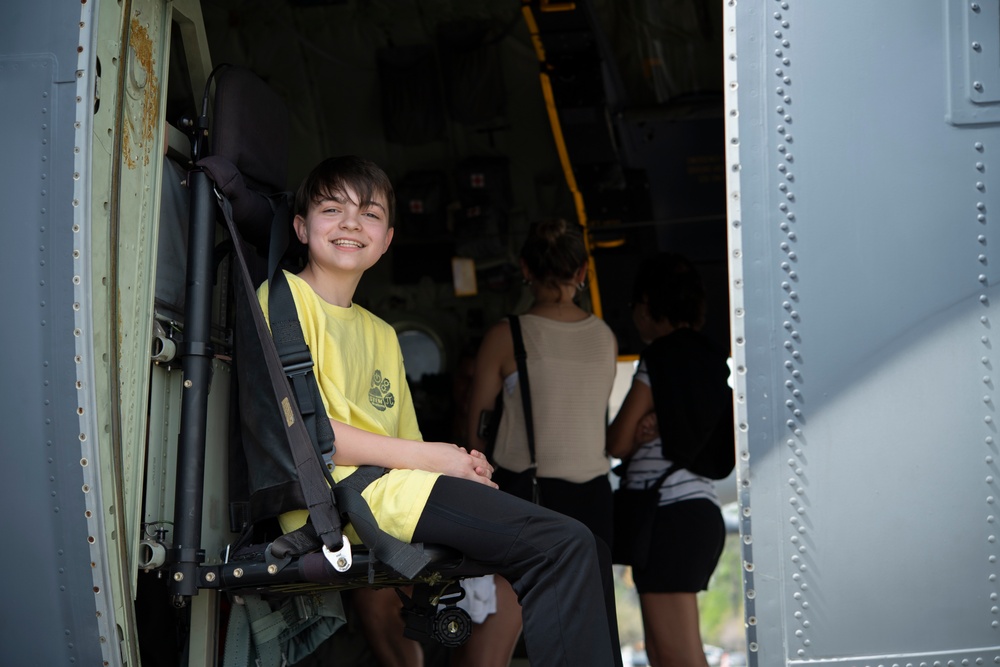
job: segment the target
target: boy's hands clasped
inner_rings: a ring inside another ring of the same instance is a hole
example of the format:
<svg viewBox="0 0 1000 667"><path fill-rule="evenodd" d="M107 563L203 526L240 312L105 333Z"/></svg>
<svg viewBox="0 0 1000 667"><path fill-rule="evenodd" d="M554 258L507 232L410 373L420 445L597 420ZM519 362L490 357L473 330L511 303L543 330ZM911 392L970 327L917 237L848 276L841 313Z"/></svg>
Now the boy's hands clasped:
<svg viewBox="0 0 1000 667"><path fill-rule="evenodd" d="M489 484L495 488L499 488L492 480L492 476L494 471L494 467L488 461L484 453L474 449L467 453L478 463L475 468L476 474L488 480ZM459 449L465 451L464 447Z"/></svg>
<svg viewBox="0 0 1000 667"><path fill-rule="evenodd" d="M439 472L446 475L468 479L496 488L499 486L491 480L494 469L482 452L474 449L469 451L465 448L449 443L423 443L427 446L427 453L429 457L427 469Z"/></svg>

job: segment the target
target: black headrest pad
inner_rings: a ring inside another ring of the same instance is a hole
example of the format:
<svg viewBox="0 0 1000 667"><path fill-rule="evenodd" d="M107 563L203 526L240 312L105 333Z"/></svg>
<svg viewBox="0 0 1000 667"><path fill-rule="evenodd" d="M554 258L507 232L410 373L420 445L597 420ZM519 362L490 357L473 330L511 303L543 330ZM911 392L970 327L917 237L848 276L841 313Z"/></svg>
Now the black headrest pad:
<svg viewBox="0 0 1000 667"><path fill-rule="evenodd" d="M251 186L266 192L284 191L287 186L288 140L288 111L283 99L266 83L249 69L236 66L228 66L217 72L215 81L216 89L212 129L212 155L223 157L233 164Z"/></svg>

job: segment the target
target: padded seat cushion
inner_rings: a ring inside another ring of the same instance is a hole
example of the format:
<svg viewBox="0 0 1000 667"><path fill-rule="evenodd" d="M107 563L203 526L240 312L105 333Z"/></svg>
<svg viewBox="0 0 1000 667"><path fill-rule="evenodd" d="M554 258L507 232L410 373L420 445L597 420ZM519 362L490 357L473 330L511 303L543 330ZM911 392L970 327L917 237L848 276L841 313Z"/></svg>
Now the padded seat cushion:
<svg viewBox="0 0 1000 667"><path fill-rule="evenodd" d="M226 121L215 123L210 154L228 159L247 180L251 186L264 192L277 192L287 189L289 116L285 102L272 88L253 72L243 67L228 66L219 70L215 78L215 118Z"/></svg>

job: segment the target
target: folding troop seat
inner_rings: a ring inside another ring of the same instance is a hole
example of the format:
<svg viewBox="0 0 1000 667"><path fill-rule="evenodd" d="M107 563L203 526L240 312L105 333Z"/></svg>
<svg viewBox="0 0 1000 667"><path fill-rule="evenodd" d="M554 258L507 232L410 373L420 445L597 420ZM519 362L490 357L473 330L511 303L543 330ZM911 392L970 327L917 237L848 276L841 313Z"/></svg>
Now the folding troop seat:
<svg viewBox="0 0 1000 667"><path fill-rule="evenodd" d="M302 600L322 601L324 592L360 587L415 585L412 599L403 594L408 636L419 639L431 637L451 646L464 642L472 628L468 615L455 605L464 594L458 582L461 578L486 574L490 570L450 549L431 545L407 545L380 532L359 492L369 478L333 484L320 455L334 443L314 379L308 350L291 350L274 325L277 348L257 303L256 286L297 262L295 254L286 252L291 228L290 196L286 189L288 115L283 100L263 81L246 68L223 65L212 73L215 89L211 132L208 126L208 90L193 145L195 166L188 179L192 192L190 230L224 218L230 237L226 244L210 249L216 260L223 252L233 252L233 350L240 425L231 457L231 494L240 540L229 547L222 565L199 565L197 587L222 590L245 602L253 622L263 615L283 619L280 629L313 622L316 611ZM309 508L311 518L306 530L284 536L274 533L275 517L284 511ZM349 545L342 537L341 522L350 520L365 544ZM268 631L267 641L277 640L279 631ZM272 324L280 316L271 305ZM259 658L266 663L264 651L258 647ZM293 303L291 320L297 325Z"/></svg>

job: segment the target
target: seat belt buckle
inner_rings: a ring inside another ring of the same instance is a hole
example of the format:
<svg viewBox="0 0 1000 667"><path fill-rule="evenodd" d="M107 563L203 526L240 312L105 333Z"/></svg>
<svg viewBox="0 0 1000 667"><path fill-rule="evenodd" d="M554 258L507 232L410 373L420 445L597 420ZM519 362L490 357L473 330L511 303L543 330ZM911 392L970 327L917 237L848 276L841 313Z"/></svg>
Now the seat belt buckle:
<svg viewBox="0 0 1000 667"><path fill-rule="evenodd" d="M310 354L308 358L302 361L289 364L282 367L287 377L296 377L305 375L313 370L313 361Z"/></svg>
<svg viewBox="0 0 1000 667"><path fill-rule="evenodd" d="M337 571L342 573L348 571L351 567L353 561L351 547L350 543L346 536L342 535L342 547L338 550L333 552L324 544L322 548L322 553L334 568Z"/></svg>

